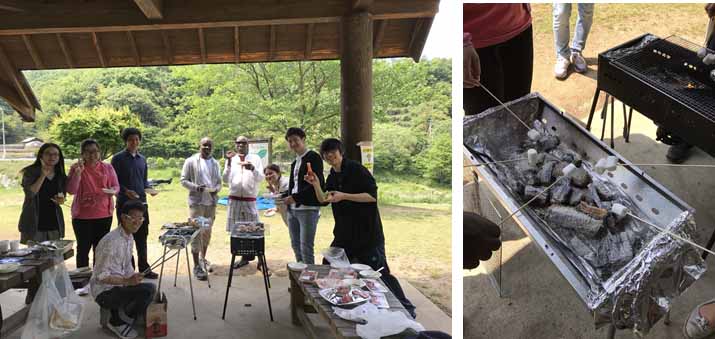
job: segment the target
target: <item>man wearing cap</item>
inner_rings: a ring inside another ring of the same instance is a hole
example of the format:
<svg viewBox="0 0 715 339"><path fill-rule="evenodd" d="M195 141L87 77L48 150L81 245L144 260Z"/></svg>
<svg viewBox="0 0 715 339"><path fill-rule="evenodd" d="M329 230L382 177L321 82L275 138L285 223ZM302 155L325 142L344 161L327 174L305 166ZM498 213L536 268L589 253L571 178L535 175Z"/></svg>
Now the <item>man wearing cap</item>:
<svg viewBox="0 0 715 339"><path fill-rule="evenodd" d="M230 151L226 153L226 161L223 173L223 182L227 183L229 187L229 195L226 231L231 232L234 225L238 222L259 222L256 200L259 185L264 179L262 162L259 156L254 154L248 154L248 139L244 136L238 136L235 141L236 151ZM235 268L239 268L244 266L255 258L244 255L239 262L235 264Z"/></svg>

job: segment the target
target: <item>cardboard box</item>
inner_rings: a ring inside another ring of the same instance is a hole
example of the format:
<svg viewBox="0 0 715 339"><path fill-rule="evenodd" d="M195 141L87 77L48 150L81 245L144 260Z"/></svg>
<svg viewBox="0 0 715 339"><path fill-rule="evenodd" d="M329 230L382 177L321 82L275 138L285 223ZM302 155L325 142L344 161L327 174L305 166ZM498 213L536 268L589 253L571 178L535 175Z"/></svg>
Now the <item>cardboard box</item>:
<svg viewBox="0 0 715 339"><path fill-rule="evenodd" d="M147 307L146 314L146 337L149 338L166 337L168 333L167 310L168 303L165 294L161 292L161 296L157 294L157 298Z"/></svg>

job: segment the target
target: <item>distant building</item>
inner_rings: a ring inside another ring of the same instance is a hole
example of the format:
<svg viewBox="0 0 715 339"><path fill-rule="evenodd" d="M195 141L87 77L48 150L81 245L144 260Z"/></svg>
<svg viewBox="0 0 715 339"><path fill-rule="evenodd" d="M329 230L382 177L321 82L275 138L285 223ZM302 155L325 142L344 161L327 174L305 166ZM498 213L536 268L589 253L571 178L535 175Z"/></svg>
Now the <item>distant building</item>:
<svg viewBox="0 0 715 339"><path fill-rule="evenodd" d="M25 149L30 148L37 148L41 147L44 143L44 141L43 140L36 137L30 137L21 141L21 144L23 144Z"/></svg>

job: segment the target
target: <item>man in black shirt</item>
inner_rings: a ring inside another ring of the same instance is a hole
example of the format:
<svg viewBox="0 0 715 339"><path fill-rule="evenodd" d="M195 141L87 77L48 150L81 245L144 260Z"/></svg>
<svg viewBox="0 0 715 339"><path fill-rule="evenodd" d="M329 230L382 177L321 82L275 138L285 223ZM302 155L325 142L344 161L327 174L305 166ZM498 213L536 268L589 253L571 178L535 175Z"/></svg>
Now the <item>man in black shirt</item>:
<svg viewBox="0 0 715 339"><path fill-rule="evenodd" d="M307 174L304 179L314 187L318 201L322 203L331 203L335 224L333 233L334 239L330 246L343 248L352 263L360 263L369 265L375 270L382 268L382 279L388 287L411 315L416 318L415 307L406 297L397 279L391 274L387 263L384 245L385 241L377 203L377 186L374 178L368 170L358 162L343 158L344 151L341 142L336 139L326 139L321 143L320 152L322 157L332 167L325 186L328 193L324 193L316 176Z"/></svg>

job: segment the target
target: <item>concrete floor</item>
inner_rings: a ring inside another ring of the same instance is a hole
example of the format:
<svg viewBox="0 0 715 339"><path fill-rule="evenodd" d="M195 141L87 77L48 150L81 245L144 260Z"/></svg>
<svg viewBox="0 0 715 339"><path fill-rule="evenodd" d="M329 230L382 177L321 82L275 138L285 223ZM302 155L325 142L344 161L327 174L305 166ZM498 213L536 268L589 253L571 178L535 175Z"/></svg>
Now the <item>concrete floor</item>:
<svg viewBox="0 0 715 339"><path fill-rule="evenodd" d="M521 230L512 223L504 229L503 257L505 262L502 277L507 293L506 297L500 298L484 271L492 262L481 265L478 269L464 272L464 338L570 338L606 338L607 328L595 329L587 310L571 287L552 264ZM715 211L712 207L715 200L715 169L705 168L675 168L645 166L641 168L676 195L695 208L700 244L705 244L715 228ZM622 139L622 113L617 102L616 121L616 151L634 163L664 163L667 146L655 141L655 127L650 120L634 111L629 144ZM682 326L693 307L702 302L715 297L715 272L711 270L682 295L674 300L671 315L672 324L666 327L661 320L645 338L682 338ZM715 164L715 159L700 150L695 150L688 164ZM633 338L634 334L626 330L617 332L616 338ZM597 115L592 130L600 133L601 122ZM473 207L473 202L465 196L465 208ZM709 256L707 261L712 268L714 256ZM465 186L465 195L469 190Z"/></svg>
<svg viewBox="0 0 715 339"><path fill-rule="evenodd" d="M189 286L187 276L179 276L177 287L173 287L173 276L163 278L162 289L168 298L169 333L167 338L184 339L204 338L208 339L229 338L261 338L302 339L307 337L303 329L292 324L290 313L290 296L288 290L289 282L285 271L275 272L271 279L271 298L275 322L270 322L263 280L260 275L234 276L225 321L221 317L228 276L218 275L210 275L212 289L208 288L206 282L193 281L196 306L197 320L193 320ZM417 306L418 320L426 329L434 329L451 333L451 319L406 281L400 281L408 297ZM86 306L82 327L78 332L72 334L69 338L106 339L117 337L99 327L99 307L89 296L85 296ZM21 307L25 296L25 290L10 290L0 295L4 316ZM315 315L308 315L323 326L319 328L319 337L329 337L330 333L325 323ZM8 337L8 339L19 339L22 333L22 328Z"/></svg>

